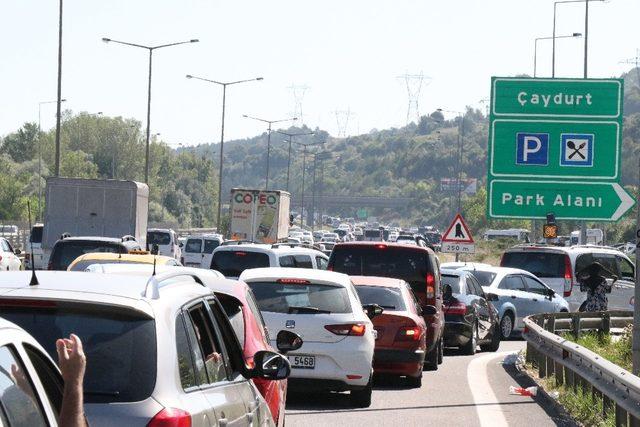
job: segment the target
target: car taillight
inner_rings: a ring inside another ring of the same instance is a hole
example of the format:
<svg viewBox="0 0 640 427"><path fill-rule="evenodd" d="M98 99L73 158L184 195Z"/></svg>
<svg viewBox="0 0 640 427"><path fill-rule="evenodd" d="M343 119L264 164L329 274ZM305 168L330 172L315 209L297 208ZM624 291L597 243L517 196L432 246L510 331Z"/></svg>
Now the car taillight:
<svg viewBox="0 0 640 427"><path fill-rule="evenodd" d="M429 272L425 276L426 294L426 305L435 305L435 277L433 273Z"/></svg>
<svg viewBox="0 0 640 427"><path fill-rule="evenodd" d="M571 295L573 286L573 278L571 262L569 255L565 255L564 266L565 266L564 273L564 279L565 279L563 296L568 297Z"/></svg>
<svg viewBox="0 0 640 427"><path fill-rule="evenodd" d="M310 284L310 281L304 279L290 278L282 278L276 280L277 283L286 284Z"/></svg>
<svg viewBox="0 0 640 427"><path fill-rule="evenodd" d="M352 324L343 324L325 325L325 329L337 335L348 336L363 336L366 330L366 325L359 323Z"/></svg>
<svg viewBox="0 0 640 427"><path fill-rule="evenodd" d="M419 341L421 337L421 331L419 327L415 326L411 327L401 327L396 334L395 341Z"/></svg>
<svg viewBox="0 0 640 427"><path fill-rule="evenodd" d="M174 408L165 408L158 413L151 419L147 425L147 427L191 427L191 415L186 411Z"/></svg>
<svg viewBox="0 0 640 427"><path fill-rule="evenodd" d="M445 314L456 315L466 315L467 309L466 305L463 303L458 301L454 301L445 306Z"/></svg>

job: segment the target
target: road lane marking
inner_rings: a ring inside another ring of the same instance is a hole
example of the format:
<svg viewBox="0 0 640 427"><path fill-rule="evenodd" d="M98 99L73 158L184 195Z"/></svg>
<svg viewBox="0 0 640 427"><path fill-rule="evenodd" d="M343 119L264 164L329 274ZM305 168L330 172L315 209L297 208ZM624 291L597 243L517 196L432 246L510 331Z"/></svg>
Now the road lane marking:
<svg viewBox="0 0 640 427"><path fill-rule="evenodd" d="M490 362L496 359L503 358L517 352L511 351L494 353L474 358L469 364L467 370L467 380L472 394L481 427L507 427L508 425L501 408L500 404L493 391L488 378L488 366Z"/></svg>

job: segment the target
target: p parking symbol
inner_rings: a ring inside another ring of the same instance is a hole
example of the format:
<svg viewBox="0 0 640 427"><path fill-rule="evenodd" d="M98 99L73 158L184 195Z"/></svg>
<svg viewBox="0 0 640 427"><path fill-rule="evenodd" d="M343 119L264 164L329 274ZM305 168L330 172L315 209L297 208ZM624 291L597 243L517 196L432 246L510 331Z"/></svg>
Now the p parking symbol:
<svg viewBox="0 0 640 427"><path fill-rule="evenodd" d="M549 143L549 134L543 133L516 133L516 164L523 165L548 165Z"/></svg>

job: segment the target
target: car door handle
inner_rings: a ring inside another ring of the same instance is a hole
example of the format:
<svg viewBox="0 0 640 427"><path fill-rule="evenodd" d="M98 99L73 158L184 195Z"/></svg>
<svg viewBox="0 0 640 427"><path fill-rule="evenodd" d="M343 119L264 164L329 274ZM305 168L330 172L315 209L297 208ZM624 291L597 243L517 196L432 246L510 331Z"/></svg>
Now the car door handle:
<svg viewBox="0 0 640 427"><path fill-rule="evenodd" d="M221 427L226 427L228 425L228 421L227 418L222 418L218 419L218 426Z"/></svg>
<svg viewBox="0 0 640 427"><path fill-rule="evenodd" d="M532 301L536 302L539 300L536 298L532 298Z"/></svg>
<svg viewBox="0 0 640 427"><path fill-rule="evenodd" d="M512 300L513 299L517 299L517 296L513 295L511 295Z"/></svg>

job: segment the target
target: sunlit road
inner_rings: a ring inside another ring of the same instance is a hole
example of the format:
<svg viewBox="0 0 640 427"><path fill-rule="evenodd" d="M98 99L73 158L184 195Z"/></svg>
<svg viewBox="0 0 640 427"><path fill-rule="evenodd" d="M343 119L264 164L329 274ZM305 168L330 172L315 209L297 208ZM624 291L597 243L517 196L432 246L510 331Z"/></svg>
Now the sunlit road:
<svg viewBox="0 0 640 427"><path fill-rule="evenodd" d="M479 353L474 356L463 356L454 351L447 351L444 363L437 372L424 372L423 385L420 389L407 388L401 381L378 381L374 389L371 407L364 409L351 409L347 394L288 395L286 422L287 426L389 426L396 422L398 427L435 425L446 426L534 426L538 427L559 425L566 426L574 425L554 412L553 406L541 397L534 398L509 395L509 385L529 386L528 378L518 372L513 363L514 354L525 347L524 341L504 341L496 353Z"/></svg>

